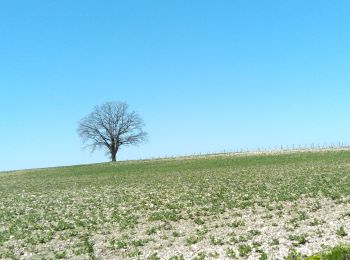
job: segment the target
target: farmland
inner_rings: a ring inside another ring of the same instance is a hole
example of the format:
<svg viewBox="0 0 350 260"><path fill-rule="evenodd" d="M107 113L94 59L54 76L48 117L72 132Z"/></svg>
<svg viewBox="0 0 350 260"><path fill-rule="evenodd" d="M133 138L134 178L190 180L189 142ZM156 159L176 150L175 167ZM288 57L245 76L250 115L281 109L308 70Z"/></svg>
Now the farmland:
<svg viewBox="0 0 350 260"><path fill-rule="evenodd" d="M123 162L28 170L0 174L0 258L26 259L32 257L36 259L58 258L92 259L119 259L130 258L153 259L193 259L214 258L282 259L287 257L308 256L333 246L350 243L350 163L350 150L301 152L274 154L247 154Z"/></svg>

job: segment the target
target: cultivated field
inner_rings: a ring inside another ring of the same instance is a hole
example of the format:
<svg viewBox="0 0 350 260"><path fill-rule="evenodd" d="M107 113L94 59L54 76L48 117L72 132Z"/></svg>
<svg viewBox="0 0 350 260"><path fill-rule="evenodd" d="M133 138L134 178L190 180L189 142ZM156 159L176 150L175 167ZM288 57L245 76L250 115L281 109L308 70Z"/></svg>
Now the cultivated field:
<svg viewBox="0 0 350 260"><path fill-rule="evenodd" d="M226 258L271 259L297 259L297 255L311 255L330 246L350 243L350 160L350 151L337 151L310 152L267 155L212 156L196 158L124 162L23 171L0 174L0 258L40 259L57 258L90 259L123 259L127 258L156 259L222 259Z"/></svg>

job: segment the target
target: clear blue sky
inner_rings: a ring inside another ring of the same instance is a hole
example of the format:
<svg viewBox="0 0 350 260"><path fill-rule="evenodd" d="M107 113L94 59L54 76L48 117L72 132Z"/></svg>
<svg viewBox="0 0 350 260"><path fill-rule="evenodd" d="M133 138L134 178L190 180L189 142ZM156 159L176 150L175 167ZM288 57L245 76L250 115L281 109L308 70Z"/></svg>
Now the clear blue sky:
<svg viewBox="0 0 350 260"><path fill-rule="evenodd" d="M138 147L121 149L118 159L135 159L155 156L174 155L245 148L268 147L279 145L343 142L350 142L350 16L350 1L260 0L184 1L96 1L46 0L20 1L12 0L0 2L0 170L101 162L109 159L101 152L91 153L83 149L76 131L78 121L92 110L94 106L109 101L125 101L144 118L150 138L148 143Z"/></svg>

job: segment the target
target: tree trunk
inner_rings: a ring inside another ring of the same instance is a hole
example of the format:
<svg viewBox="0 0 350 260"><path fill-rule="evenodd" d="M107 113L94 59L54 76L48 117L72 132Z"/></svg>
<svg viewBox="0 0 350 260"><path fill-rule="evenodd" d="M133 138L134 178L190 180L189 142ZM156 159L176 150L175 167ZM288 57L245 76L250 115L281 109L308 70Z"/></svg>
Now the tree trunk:
<svg viewBox="0 0 350 260"><path fill-rule="evenodd" d="M116 155L119 149L119 145L118 147L116 147L113 149L111 149L111 158L112 162L115 162L116 160Z"/></svg>
<svg viewBox="0 0 350 260"><path fill-rule="evenodd" d="M117 151L113 151L112 150L111 155L112 162L115 162L116 160L116 155Z"/></svg>

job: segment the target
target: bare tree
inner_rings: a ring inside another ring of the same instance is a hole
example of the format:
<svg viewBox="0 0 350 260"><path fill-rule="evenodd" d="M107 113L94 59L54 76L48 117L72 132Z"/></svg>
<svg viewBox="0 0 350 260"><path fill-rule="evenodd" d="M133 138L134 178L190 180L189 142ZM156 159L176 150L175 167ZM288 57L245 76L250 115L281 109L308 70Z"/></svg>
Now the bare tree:
<svg viewBox="0 0 350 260"><path fill-rule="evenodd" d="M128 104L124 102L108 102L100 106L96 106L93 111L79 122L78 132L84 143L87 143L87 147L91 148L92 152L97 148L104 148L110 155L112 161L116 161L116 155L121 146L137 145L147 140L147 134L143 129L144 124L143 121L135 111L128 112Z"/></svg>

